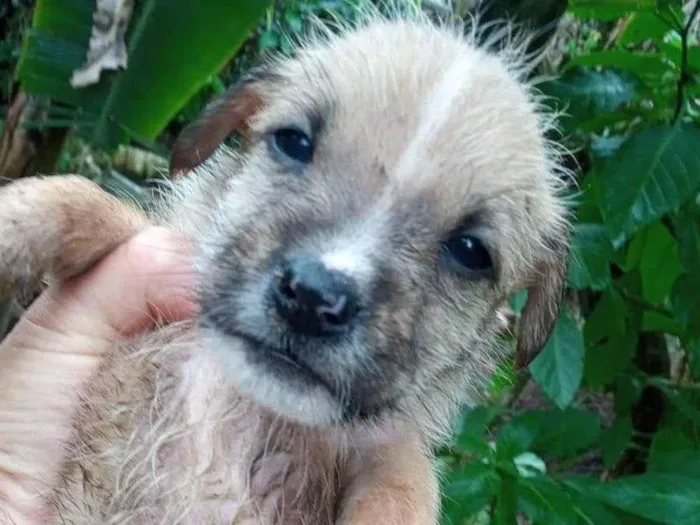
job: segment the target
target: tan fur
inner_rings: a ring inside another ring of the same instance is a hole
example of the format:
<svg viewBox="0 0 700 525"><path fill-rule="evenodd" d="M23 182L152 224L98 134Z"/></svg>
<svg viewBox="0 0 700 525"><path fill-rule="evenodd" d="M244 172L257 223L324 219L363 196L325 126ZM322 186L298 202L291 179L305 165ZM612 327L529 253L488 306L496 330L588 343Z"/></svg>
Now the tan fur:
<svg viewBox="0 0 700 525"><path fill-rule="evenodd" d="M431 447L447 438L459 404L477 402L481 385L505 349L498 344L498 307L512 291L525 287L530 291L518 352L519 365L529 362L546 340L556 317L566 269L566 218L555 152L543 136L551 121L542 115L532 90L521 80L515 43L498 53L478 48L460 25L433 26L415 11L399 20L385 20L370 12L357 27L342 27L338 37L319 26L318 36L303 44L296 59L273 62L214 102L178 139L170 164L180 178L152 220L182 231L197 247L198 291L204 314L197 322L165 327L114 350L84 396L61 485L56 492L57 524L252 524L425 525L438 522L438 475L432 464ZM75 177L25 180L0 190L0 282L15 288L52 269L66 278L145 225L145 218ZM252 332L265 341L273 341L279 320L269 316L262 300L269 257L279 250L303 250L316 254L324 264L350 274L371 303L368 316L349 340L325 344L317 354L314 340L303 357L331 386L291 384L248 360L248 344L220 328ZM495 280L464 280L440 265L439 246L446 236L470 215L480 219L469 226L491 247L498 271ZM286 170L273 159L264 139L269 131L290 124L320 135L314 160L302 173ZM237 153L219 144L236 129L247 136L245 152ZM347 410L355 406L374 415L366 420Z"/></svg>

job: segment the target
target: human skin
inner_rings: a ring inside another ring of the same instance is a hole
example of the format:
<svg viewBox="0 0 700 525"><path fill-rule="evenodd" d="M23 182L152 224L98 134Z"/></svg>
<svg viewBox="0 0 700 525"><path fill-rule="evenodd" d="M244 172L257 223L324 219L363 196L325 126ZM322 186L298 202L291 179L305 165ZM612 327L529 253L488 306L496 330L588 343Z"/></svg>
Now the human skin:
<svg viewBox="0 0 700 525"><path fill-rule="evenodd" d="M56 482L63 459L62 447L70 436L70 425L79 394L99 365L101 357L118 342L152 328L156 322L165 324L188 319L196 315L196 306L191 293L194 276L191 269L190 248L179 235L162 227L149 227L115 249L87 272L71 280L51 286L39 296L0 345L0 522L21 525L38 525L46 522L50 510L45 507L43 496Z"/></svg>

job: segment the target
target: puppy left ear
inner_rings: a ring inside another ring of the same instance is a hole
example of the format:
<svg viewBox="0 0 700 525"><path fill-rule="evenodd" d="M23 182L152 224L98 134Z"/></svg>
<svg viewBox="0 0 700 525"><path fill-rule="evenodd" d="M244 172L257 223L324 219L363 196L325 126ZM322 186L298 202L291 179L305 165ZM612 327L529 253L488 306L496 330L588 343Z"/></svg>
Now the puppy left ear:
<svg viewBox="0 0 700 525"><path fill-rule="evenodd" d="M170 159L170 175L175 176L190 171L209 158L224 141L235 131L247 132L249 119L256 114L262 105L263 82L273 76L266 70L260 69L250 73L239 82L230 87L226 92L209 103L197 119L184 128L177 138Z"/></svg>
<svg viewBox="0 0 700 525"><path fill-rule="evenodd" d="M547 342L557 321L566 288L566 278L569 259L568 246L565 239L553 242L552 249L545 258L536 265L530 282L527 287L528 297L521 315L519 336L516 348L515 367L520 370L528 366L540 352Z"/></svg>

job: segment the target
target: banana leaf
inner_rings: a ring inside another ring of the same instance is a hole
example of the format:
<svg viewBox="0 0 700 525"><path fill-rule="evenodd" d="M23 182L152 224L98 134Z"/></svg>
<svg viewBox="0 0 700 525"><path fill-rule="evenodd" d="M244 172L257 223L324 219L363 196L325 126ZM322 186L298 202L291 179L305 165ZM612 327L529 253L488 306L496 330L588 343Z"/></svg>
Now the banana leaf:
<svg viewBox="0 0 700 525"><path fill-rule="evenodd" d="M97 0L37 0L31 27L26 36L17 72L18 81L26 92L51 99L62 113L60 119L71 123L77 133L99 147L111 149L131 138L143 144L152 143L178 112L232 57L243 44L271 4L271 0L137 0L125 37L128 59L127 68L117 71L103 70L98 83L75 89L69 82L73 70L82 66L86 58Z"/></svg>

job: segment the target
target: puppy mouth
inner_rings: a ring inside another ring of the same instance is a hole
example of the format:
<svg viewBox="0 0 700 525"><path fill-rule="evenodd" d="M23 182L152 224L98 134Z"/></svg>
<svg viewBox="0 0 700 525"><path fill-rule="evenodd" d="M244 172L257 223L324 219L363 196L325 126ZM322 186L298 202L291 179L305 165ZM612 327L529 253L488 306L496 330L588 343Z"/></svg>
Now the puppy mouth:
<svg viewBox="0 0 700 525"><path fill-rule="evenodd" d="M296 357L288 350L272 346L253 336L236 330L227 334L241 340L246 343L246 354L248 358L254 365L262 367L267 371L283 379L303 388L315 385L324 388L334 398L339 398L327 380L306 363Z"/></svg>

